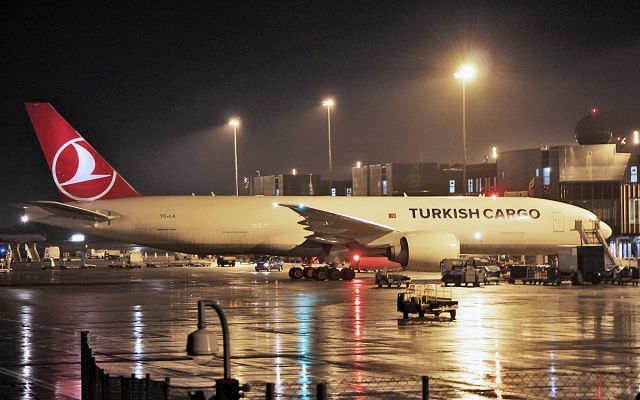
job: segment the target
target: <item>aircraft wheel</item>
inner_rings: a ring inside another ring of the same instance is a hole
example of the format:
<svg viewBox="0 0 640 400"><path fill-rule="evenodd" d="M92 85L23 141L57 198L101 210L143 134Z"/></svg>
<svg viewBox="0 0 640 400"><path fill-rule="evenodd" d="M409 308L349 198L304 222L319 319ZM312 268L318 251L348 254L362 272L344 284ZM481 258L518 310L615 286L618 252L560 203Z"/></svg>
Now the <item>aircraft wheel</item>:
<svg viewBox="0 0 640 400"><path fill-rule="evenodd" d="M328 276L329 280L333 281L338 280L340 279L341 275L340 271L337 268L333 267L328 270Z"/></svg>
<svg viewBox="0 0 640 400"><path fill-rule="evenodd" d="M342 280L349 281L355 278L355 271L352 269L348 267L346 268L344 268L340 271L341 277Z"/></svg>
<svg viewBox="0 0 640 400"><path fill-rule="evenodd" d="M298 267L294 267L290 269L289 274L292 279L302 279L303 277L303 272L302 268Z"/></svg>
<svg viewBox="0 0 640 400"><path fill-rule="evenodd" d="M328 277L328 273L326 268L322 267L321 268L317 268L312 272L312 276L314 280L319 281L323 281L327 279Z"/></svg>
<svg viewBox="0 0 640 400"><path fill-rule="evenodd" d="M303 277L306 279L313 279L313 276L314 268L310 267L305 267L303 271Z"/></svg>
<svg viewBox="0 0 640 400"><path fill-rule="evenodd" d="M456 318L456 312L457 311L454 310L450 311L450 314L451 320L455 320Z"/></svg>

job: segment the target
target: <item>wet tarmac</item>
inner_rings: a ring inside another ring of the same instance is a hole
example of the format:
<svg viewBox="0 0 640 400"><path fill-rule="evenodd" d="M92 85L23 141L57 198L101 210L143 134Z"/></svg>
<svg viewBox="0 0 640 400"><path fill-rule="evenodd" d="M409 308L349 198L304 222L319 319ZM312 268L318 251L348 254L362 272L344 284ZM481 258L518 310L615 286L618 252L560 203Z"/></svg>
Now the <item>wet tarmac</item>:
<svg viewBox="0 0 640 400"><path fill-rule="evenodd" d="M243 382L296 382L303 386L313 381L328 380L398 379L428 375L458 387L458 395L445 398L497 398L502 394L484 389L514 376L525 381L534 378L555 382L555 373L582 377L596 372L637 376L640 369L640 288L629 286L606 285L573 287L567 283L558 287L509 285L453 288L453 297L461 302L455 322L445 317L404 320L396 310L397 289L375 288L372 273L361 273L351 282L290 281L286 272L255 273L250 266L227 268L181 268L118 270L98 267L92 270L46 270L15 264L13 272L0 275L0 398L80 399L79 331L90 331L90 342L100 365L112 375L150 374L154 380L170 376L173 386L204 387L223 374L220 358L202 368L185 355L186 336L196 328L198 299L217 299L226 312L231 331L231 375ZM410 273L415 279L438 280L438 274ZM218 329L214 311L207 315L209 326Z"/></svg>

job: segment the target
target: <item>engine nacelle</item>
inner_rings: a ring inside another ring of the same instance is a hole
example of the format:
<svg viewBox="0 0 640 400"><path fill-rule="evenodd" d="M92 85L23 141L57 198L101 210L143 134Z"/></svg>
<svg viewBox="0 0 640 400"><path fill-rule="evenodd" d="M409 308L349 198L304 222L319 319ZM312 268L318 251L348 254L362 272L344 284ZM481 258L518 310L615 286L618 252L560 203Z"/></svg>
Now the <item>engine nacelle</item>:
<svg viewBox="0 0 640 400"><path fill-rule="evenodd" d="M408 269L423 271L440 271L440 261L445 258L455 258L459 257L460 251L460 242L454 234L446 232L420 232L406 235L400 238L399 242L389 248L387 256L391 260L399 263Z"/></svg>

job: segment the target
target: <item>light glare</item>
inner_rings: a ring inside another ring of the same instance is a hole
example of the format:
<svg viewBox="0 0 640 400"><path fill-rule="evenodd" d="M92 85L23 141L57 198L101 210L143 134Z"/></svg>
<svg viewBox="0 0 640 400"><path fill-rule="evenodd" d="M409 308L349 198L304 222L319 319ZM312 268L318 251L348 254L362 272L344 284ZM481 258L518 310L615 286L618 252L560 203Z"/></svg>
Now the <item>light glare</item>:
<svg viewBox="0 0 640 400"><path fill-rule="evenodd" d="M86 237L82 234L78 234L73 234L71 237L70 241L73 242L84 242L85 238Z"/></svg>
<svg viewBox="0 0 640 400"><path fill-rule="evenodd" d="M241 124L240 123L239 119L235 118L231 118L233 119L230 119L228 124L231 126L236 127L237 127Z"/></svg>
<svg viewBox="0 0 640 400"><path fill-rule="evenodd" d="M325 107L333 107L335 103L334 102L333 98L328 98L324 100L323 99L322 105Z"/></svg>
<svg viewBox="0 0 640 400"><path fill-rule="evenodd" d="M459 79L466 82L471 80L475 78L476 74L476 70L474 66L470 64L463 64L458 71L454 73L455 78Z"/></svg>

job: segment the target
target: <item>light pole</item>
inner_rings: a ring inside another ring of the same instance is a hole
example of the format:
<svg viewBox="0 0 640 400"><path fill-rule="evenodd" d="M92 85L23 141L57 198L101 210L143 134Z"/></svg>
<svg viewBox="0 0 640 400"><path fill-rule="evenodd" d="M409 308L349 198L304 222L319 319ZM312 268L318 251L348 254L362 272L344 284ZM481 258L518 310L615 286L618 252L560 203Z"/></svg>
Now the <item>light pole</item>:
<svg viewBox="0 0 640 400"><path fill-rule="evenodd" d="M331 109L335 103L333 98L328 98L322 101L322 105L327 108L327 121L328 143L329 169L329 188L330 190L329 194L331 197L332 191L332 157L331 134Z"/></svg>
<svg viewBox="0 0 640 400"><path fill-rule="evenodd" d="M240 399L239 391L249 391L248 386L244 385L241 387L236 379L231 378L230 367L230 354L229 331L226 316L217 301L213 300L198 300L198 329L189 334L187 342L187 354L193 357L196 363L204 365L210 361L217 352L217 337L215 332L211 331L206 328L206 322L205 313L206 307L210 307L214 309L219 317L222 328L223 342L224 378L216 380L216 398L229 399Z"/></svg>
<svg viewBox="0 0 640 400"><path fill-rule="evenodd" d="M238 185L238 172L237 149L237 129L240 124L240 123L239 119L235 118L233 118L229 120L229 125L233 126L234 140L234 151L235 173L235 186L236 196L240 195L239 194Z"/></svg>
<svg viewBox="0 0 640 400"><path fill-rule="evenodd" d="M457 72L454 73L454 77L462 82L462 117L463 139L463 167L462 192L464 195L467 191L468 187L466 175L466 162L467 158L466 141L466 82L471 80L475 77L476 73L475 67L470 64L463 64Z"/></svg>

